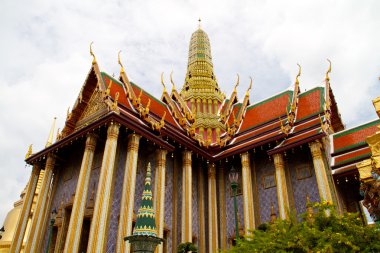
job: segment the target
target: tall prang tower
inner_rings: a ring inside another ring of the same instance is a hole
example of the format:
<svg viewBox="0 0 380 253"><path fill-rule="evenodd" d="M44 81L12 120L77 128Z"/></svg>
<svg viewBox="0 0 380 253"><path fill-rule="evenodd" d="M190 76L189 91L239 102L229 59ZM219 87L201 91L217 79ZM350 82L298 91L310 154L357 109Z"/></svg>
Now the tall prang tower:
<svg viewBox="0 0 380 253"><path fill-rule="evenodd" d="M200 27L192 34L190 42L189 50L187 71L184 85L180 93L182 97L195 116L195 128L197 133L201 139L208 143L216 142L216 140L225 129L225 126L219 120L218 111L225 97L225 95L220 91L213 67L210 42L207 34Z"/></svg>

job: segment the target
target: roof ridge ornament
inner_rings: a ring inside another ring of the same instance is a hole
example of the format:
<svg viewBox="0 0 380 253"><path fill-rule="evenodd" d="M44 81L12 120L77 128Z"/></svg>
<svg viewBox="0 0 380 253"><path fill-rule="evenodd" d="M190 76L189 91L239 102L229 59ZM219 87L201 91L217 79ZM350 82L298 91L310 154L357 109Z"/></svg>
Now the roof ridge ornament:
<svg viewBox="0 0 380 253"><path fill-rule="evenodd" d="M164 81L164 77L163 79L164 72L162 72L161 75L161 84L163 85L164 89L163 93L167 93L167 91Z"/></svg>
<svg viewBox="0 0 380 253"><path fill-rule="evenodd" d="M299 84L299 80L298 79L301 75L301 67L299 63L297 63L298 67L299 67L299 71L296 77L296 84L298 85Z"/></svg>
<svg viewBox="0 0 380 253"><path fill-rule="evenodd" d="M125 73L124 67L121 61L120 53L123 51L119 50L118 55L118 63L121 67L120 73Z"/></svg>
<svg viewBox="0 0 380 253"><path fill-rule="evenodd" d="M246 96L249 96L249 93L252 88L252 86L253 80L251 76L248 78L250 78L250 82L249 87L246 92Z"/></svg>
<svg viewBox="0 0 380 253"><path fill-rule="evenodd" d="M172 78L173 71L172 69L170 76L170 81L172 85L172 92L176 90L175 85L175 84Z"/></svg>
<svg viewBox="0 0 380 253"><path fill-rule="evenodd" d="M90 44L90 54L93 58L92 64L96 64L96 57L92 49L92 46L94 42L92 41Z"/></svg>
<svg viewBox="0 0 380 253"><path fill-rule="evenodd" d="M240 82L240 77L238 73L237 74L237 80L235 85L234 88L233 92L237 93L235 92L237 92L237 88Z"/></svg>
<svg viewBox="0 0 380 253"><path fill-rule="evenodd" d="M331 66L332 66L331 62L327 57L327 61L329 62L329 67L326 73L325 81L329 81L330 80L329 75L330 72L331 74Z"/></svg>

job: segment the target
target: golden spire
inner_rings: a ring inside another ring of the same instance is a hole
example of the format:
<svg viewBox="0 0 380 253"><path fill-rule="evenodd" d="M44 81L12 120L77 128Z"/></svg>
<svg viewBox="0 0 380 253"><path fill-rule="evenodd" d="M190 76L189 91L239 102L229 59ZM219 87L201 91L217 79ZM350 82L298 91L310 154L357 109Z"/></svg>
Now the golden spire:
<svg viewBox="0 0 380 253"><path fill-rule="evenodd" d="M198 21L198 29L201 29L201 18L199 18Z"/></svg>
<svg viewBox="0 0 380 253"><path fill-rule="evenodd" d="M91 42L90 45L90 53L92 57L93 55L93 59L92 64L95 64L96 62L96 58L94 53L93 52L92 48L93 42Z"/></svg>
<svg viewBox="0 0 380 253"><path fill-rule="evenodd" d="M221 102L223 99L222 93L220 92L216 78L214 73L212 59L210 42L208 36L202 29L198 29L192 34L190 42L188 58L188 63L187 72L184 85L181 92L182 97L187 101L192 98L198 98L203 99L206 94L202 94L205 92L198 92L202 89L210 95L212 100L216 99Z"/></svg>
<svg viewBox="0 0 380 253"><path fill-rule="evenodd" d="M164 81L164 77L163 79L164 72L162 72L161 75L161 84L163 85L164 89L163 93L167 93L166 87Z"/></svg>
<svg viewBox="0 0 380 253"><path fill-rule="evenodd" d="M56 117L54 117L53 123L51 129L47 142L45 146L46 147L50 147L48 146L52 145L53 141L54 132L56 121Z"/></svg>
<svg viewBox="0 0 380 253"><path fill-rule="evenodd" d="M25 159L29 158L32 154L32 145L34 144L30 144L27 152L25 156Z"/></svg>
<svg viewBox="0 0 380 253"><path fill-rule="evenodd" d="M123 65L121 61L120 55L121 51L121 49L118 53L118 63L121 67L120 73L125 73Z"/></svg>

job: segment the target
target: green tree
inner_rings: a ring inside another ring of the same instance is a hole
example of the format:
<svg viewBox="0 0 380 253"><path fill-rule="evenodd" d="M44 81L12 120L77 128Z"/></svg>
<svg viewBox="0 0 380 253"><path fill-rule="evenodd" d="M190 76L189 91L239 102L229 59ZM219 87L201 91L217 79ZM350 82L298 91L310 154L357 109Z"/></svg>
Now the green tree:
<svg viewBox="0 0 380 253"><path fill-rule="evenodd" d="M187 243L182 243L178 245L178 249L177 251L178 253L197 252L197 248L194 244L190 242L185 242Z"/></svg>
<svg viewBox="0 0 380 253"><path fill-rule="evenodd" d="M308 207L309 212L302 214L299 222L296 216L293 212L288 220L277 220L272 224L261 225L257 230L252 231L251 235L238 242L236 246L226 252L232 253L257 252L293 252L298 253L321 252L380 252L380 239L379 226L363 226L361 219L357 213L347 213L341 216L336 213L332 205L325 203L315 203Z"/></svg>

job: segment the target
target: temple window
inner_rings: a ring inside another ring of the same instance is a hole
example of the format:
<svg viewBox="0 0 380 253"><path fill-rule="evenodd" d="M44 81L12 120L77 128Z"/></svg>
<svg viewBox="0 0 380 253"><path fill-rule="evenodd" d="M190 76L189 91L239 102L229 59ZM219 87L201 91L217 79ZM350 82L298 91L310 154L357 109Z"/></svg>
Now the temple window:
<svg viewBox="0 0 380 253"><path fill-rule="evenodd" d="M277 187L276 186L275 174L274 173L270 173L270 174L263 175L262 180L262 186L264 189L268 189L273 187Z"/></svg>
<svg viewBox="0 0 380 253"><path fill-rule="evenodd" d="M297 180L301 180L311 177L312 175L310 166L306 165L307 166L303 166L296 168L296 174Z"/></svg>

